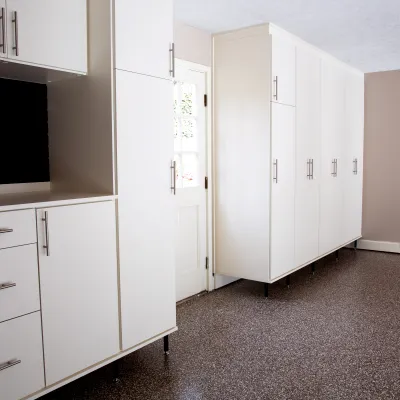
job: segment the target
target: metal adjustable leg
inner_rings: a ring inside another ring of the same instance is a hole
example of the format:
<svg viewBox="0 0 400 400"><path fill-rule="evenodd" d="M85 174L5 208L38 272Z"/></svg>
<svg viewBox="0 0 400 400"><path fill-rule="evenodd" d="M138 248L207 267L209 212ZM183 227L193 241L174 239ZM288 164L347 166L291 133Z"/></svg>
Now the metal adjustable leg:
<svg viewBox="0 0 400 400"><path fill-rule="evenodd" d="M339 250L337 250L336 253L336 261L339 261Z"/></svg>
<svg viewBox="0 0 400 400"><path fill-rule="evenodd" d="M118 360L117 360L112 363L113 373L113 382L116 383L120 382L121 363L121 359L120 359Z"/></svg>
<svg viewBox="0 0 400 400"><path fill-rule="evenodd" d="M311 266L311 274L314 275L315 275L315 269L316 271L315 263L312 263Z"/></svg>
<svg viewBox="0 0 400 400"><path fill-rule="evenodd" d="M164 351L165 355L169 355L169 337L168 335L164 337Z"/></svg>
<svg viewBox="0 0 400 400"><path fill-rule="evenodd" d="M358 241L357 239L354 243L354 250L356 251L358 247Z"/></svg>
<svg viewBox="0 0 400 400"><path fill-rule="evenodd" d="M288 275L286 278L286 282L287 288L290 288L291 280L291 275Z"/></svg>
<svg viewBox="0 0 400 400"><path fill-rule="evenodd" d="M264 283L264 295L267 299L269 296L269 285L268 283Z"/></svg>

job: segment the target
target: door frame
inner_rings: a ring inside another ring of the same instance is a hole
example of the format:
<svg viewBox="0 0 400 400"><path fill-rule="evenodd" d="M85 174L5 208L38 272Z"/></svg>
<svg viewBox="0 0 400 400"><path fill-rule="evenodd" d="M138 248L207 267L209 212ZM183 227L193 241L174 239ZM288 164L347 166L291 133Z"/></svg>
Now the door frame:
<svg viewBox="0 0 400 400"><path fill-rule="evenodd" d="M208 257L208 269L204 268L206 275L206 290L209 292L214 290L214 225L213 186L214 182L213 175L213 142L212 101L212 84L211 67L176 58L175 61L176 65L194 71L204 73L206 80L206 91L207 99L205 132L206 136L206 175L208 178L208 189L206 193L206 257Z"/></svg>

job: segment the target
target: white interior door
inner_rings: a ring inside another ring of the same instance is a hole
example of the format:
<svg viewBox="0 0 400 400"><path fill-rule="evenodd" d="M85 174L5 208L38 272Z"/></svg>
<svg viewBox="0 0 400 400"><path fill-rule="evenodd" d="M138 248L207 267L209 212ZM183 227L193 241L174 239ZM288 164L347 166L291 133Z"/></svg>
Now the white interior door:
<svg viewBox="0 0 400 400"><path fill-rule="evenodd" d="M295 106L295 101L296 85L295 81L296 71L296 46L288 38L283 38L279 35L273 33L272 38L272 101L282 104Z"/></svg>
<svg viewBox="0 0 400 400"><path fill-rule="evenodd" d="M8 52L10 58L21 61L63 69L81 72L87 72L87 18L86 1L78 0L34 0L7 0ZM18 53L14 48L18 44Z"/></svg>
<svg viewBox="0 0 400 400"><path fill-rule="evenodd" d="M321 98L320 65L320 58L317 52L298 46L297 50L296 73L296 177L295 244L295 258L296 268L318 257L319 233L319 214L320 148L321 124L320 108Z"/></svg>
<svg viewBox="0 0 400 400"><path fill-rule="evenodd" d="M295 142L295 107L272 103L272 162L273 160L272 171L271 224L271 238L270 242L271 250L270 256L271 260L270 270L272 280L278 278L291 270L295 267L294 263L295 215Z"/></svg>
<svg viewBox="0 0 400 400"><path fill-rule="evenodd" d="M0 58L7 58L7 41L6 37L7 33L7 21L6 4L5 0L0 0Z"/></svg>
<svg viewBox="0 0 400 400"><path fill-rule="evenodd" d="M174 197L171 190L172 176L170 167L173 159L173 81L122 71L116 71L117 152L119 247L122 334L122 348L126 350L176 327L175 276L174 231Z"/></svg>
<svg viewBox="0 0 400 400"><path fill-rule="evenodd" d="M99 203L65 206L37 210L40 284L42 311L44 354L47 385L51 385L119 352L118 292L116 238L115 205L112 201Z"/></svg>
<svg viewBox="0 0 400 400"><path fill-rule="evenodd" d="M174 89L174 114L175 118L174 141L174 147L176 167L176 183L177 225L175 245L176 249L176 300L179 301L196 294L206 289L206 191L205 187L206 167L206 108L204 102L204 95L206 91L206 74L191 68L177 63L176 78Z"/></svg>

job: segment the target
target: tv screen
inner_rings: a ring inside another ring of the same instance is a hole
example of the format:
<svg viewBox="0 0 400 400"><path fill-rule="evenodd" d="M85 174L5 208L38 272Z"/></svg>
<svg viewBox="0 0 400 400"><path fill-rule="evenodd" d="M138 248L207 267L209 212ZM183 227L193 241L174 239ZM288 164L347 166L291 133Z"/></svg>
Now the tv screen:
<svg viewBox="0 0 400 400"><path fill-rule="evenodd" d="M47 85L30 83L4 79L0 79L0 144L1 148L0 184L12 184L46 182L50 181L49 162L48 131L47 104Z"/></svg>

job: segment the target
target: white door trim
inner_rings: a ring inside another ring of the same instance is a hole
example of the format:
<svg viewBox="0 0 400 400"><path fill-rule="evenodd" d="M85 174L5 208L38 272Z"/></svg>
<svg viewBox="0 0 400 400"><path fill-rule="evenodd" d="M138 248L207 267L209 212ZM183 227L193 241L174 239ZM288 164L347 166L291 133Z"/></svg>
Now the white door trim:
<svg viewBox="0 0 400 400"><path fill-rule="evenodd" d="M208 259L208 269L206 272L207 277L206 282L206 290L210 291L214 290L214 227L213 186L213 149L212 98L212 90L211 67L176 58L178 59L175 59L176 65L185 68L195 71L204 73L206 77L206 91L208 103L206 113L206 172L208 179L208 185L206 207L207 228L206 247L206 252Z"/></svg>

